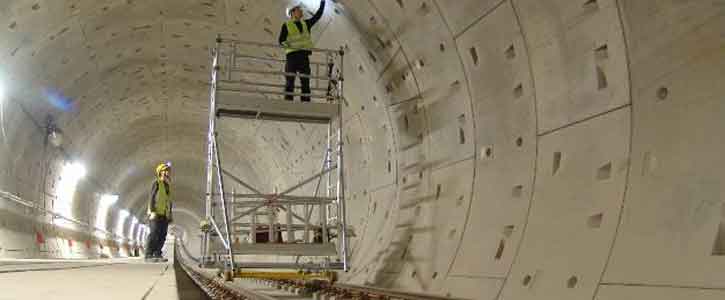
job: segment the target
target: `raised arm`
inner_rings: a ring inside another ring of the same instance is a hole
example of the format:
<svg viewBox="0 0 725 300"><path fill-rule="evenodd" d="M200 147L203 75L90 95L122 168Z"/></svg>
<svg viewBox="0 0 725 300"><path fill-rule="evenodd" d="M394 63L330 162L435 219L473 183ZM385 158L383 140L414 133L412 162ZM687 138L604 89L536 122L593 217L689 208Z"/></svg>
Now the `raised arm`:
<svg viewBox="0 0 725 300"><path fill-rule="evenodd" d="M324 10L326 2L325 0L321 0L320 6L319 7L317 11L311 18L306 21L309 27L311 27L315 25L321 18L324 12Z"/></svg>

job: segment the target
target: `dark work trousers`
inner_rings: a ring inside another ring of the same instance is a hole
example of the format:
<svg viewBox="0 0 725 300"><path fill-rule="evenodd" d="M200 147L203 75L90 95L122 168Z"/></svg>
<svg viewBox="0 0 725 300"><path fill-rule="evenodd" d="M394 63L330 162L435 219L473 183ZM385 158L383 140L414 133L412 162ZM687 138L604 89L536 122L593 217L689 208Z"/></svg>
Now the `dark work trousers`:
<svg viewBox="0 0 725 300"><path fill-rule="evenodd" d="M309 52L305 51L297 51L291 53L286 56L287 59L285 69L285 73L297 73L307 75L311 74L309 59ZM294 93L294 88L296 76L286 76L285 92L290 93ZM310 94L310 78L306 78L300 77L301 85L302 94ZM310 102L310 96L305 96L300 98L302 102ZM290 101L294 100L292 95L285 95L285 99Z"/></svg>
<svg viewBox="0 0 725 300"><path fill-rule="evenodd" d="M149 221L149 233L147 242L147 246L145 250L145 258L156 257L161 257L161 251L166 239L167 232L168 226L168 219L164 216L156 216L156 218Z"/></svg>

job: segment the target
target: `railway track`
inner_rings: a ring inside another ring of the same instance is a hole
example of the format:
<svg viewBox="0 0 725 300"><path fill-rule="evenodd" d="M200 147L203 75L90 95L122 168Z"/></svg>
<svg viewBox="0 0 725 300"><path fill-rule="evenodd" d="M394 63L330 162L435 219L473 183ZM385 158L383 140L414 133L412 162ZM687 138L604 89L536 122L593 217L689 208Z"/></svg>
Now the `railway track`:
<svg viewBox="0 0 725 300"><path fill-rule="evenodd" d="M346 299L416 300L464 300L444 296L420 293L416 293L372 287L346 284L317 280L294 280L235 278L231 281L226 280L221 272L214 269L200 268L197 262L188 255L185 248L183 254L177 253L177 262L202 291L206 293L210 299L229 300L264 300L287 299L333 299L337 300ZM250 286L263 287L267 288L250 288Z"/></svg>

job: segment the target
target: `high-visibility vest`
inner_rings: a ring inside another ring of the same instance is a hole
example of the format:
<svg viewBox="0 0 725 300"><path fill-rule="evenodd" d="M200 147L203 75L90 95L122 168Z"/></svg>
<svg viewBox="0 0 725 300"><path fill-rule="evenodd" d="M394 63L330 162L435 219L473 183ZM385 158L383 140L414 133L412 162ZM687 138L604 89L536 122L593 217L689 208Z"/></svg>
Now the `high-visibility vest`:
<svg viewBox="0 0 725 300"><path fill-rule="evenodd" d="M158 186L158 190L156 196L155 207L151 209L153 213L154 211L157 215L164 216L168 216L168 211L170 199L170 192L166 188L166 186L163 180L158 180L157 182Z"/></svg>
<svg viewBox="0 0 725 300"><path fill-rule="evenodd" d="M311 50L314 46L309 29L309 28L304 20L300 20L302 27L302 32L300 32L294 21L288 21L286 24L288 33L287 38L287 42L285 48L285 52L288 54L296 51L305 50Z"/></svg>

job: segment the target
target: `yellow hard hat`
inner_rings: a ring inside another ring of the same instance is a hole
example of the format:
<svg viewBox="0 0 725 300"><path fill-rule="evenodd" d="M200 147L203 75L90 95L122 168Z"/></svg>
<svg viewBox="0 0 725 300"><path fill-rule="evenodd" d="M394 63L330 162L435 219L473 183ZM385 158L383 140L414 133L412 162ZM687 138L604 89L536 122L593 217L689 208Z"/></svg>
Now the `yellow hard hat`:
<svg viewBox="0 0 725 300"><path fill-rule="evenodd" d="M166 163L159 164L156 168L156 175L159 176L160 176L160 173L165 170L169 170L171 165L169 162L164 162Z"/></svg>

